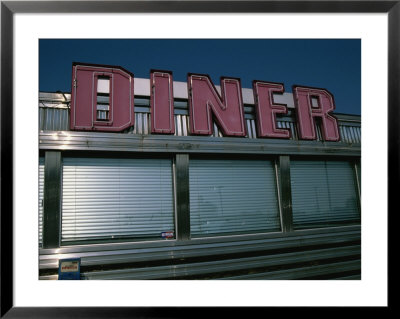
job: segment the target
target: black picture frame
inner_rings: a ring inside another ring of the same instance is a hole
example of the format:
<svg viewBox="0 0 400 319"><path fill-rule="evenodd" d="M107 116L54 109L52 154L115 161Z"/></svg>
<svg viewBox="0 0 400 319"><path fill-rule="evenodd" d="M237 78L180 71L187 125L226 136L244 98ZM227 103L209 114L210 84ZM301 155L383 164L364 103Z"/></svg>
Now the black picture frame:
<svg viewBox="0 0 400 319"><path fill-rule="evenodd" d="M156 12L164 13L235 12L257 13L261 12L282 13L388 13L388 112L388 191L388 212L393 211L396 206L394 200L398 186L399 140L399 127L396 122L399 118L400 82L400 33L400 1L370 1L366 0L350 1L241 1L194 1L30 1L1 1L1 282L1 317L10 318L128 318L136 317L143 318L174 318L186 316L197 311L192 308L181 307L163 308L142 308L88 307L84 308L76 307L36 307L32 308L14 307L13 302L13 151L13 107L13 70L13 17L15 13L99 13ZM220 309L207 310L203 308L201 314L214 316L222 313ZM388 302L390 308L390 297Z"/></svg>

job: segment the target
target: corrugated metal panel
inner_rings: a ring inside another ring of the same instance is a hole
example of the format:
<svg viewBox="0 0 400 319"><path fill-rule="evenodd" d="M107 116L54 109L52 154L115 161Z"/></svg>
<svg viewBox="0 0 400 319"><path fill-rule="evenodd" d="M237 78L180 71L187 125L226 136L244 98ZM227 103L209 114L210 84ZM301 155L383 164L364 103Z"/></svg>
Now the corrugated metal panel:
<svg viewBox="0 0 400 319"><path fill-rule="evenodd" d="M40 120L39 125L40 130L58 131L69 130L69 109L67 108L41 107L40 109L39 120Z"/></svg>
<svg viewBox="0 0 400 319"><path fill-rule="evenodd" d="M361 259L331 263L319 265L315 265L315 261L309 263L314 263L314 265L284 270L258 272L255 270L248 271L251 274L228 276L224 276L224 272L217 275L209 273L202 278L198 275L198 279L209 279L213 275L213 279L226 280L307 280L319 278L334 280L361 280ZM81 274L81 279L110 280L127 280L150 279L174 279L178 273L174 273L172 265L168 273L168 270L154 272L154 269L142 269L142 274L136 269L119 270L99 272L89 272ZM47 275L45 276L40 276L40 280L57 280L59 275ZM179 278L184 280L184 277Z"/></svg>
<svg viewBox="0 0 400 319"><path fill-rule="evenodd" d="M303 161L291 160L291 175L293 214L293 224L296 229L323 226L327 226L346 223L359 222L360 218L357 200L357 190L354 171L351 163L343 161Z"/></svg>
<svg viewBox="0 0 400 319"><path fill-rule="evenodd" d="M248 232L263 232L280 230L274 163L270 161L240 160L191 160L189 166L190 202L190 210L191 232L192 237L214 235L219 235Z"/></svg>
<svg viewBox="0 0 400 319"><path fill-rule="evenodd" d="M143 279L159 279L189 276L197 276L212 275L217 278L223 278L225 274L231 271L237 272L241 270L270 268L288 264L314 262L322 259L344 257L356 254L360 252L360 246L352 246L336 248L315 250L311 251L306 254L302 252L296 252L273 255L220 260L185 264L170 266L171 265L153 267L151 272L145 268L129 269L86 273L83 279L111 279L115 280L132 279L140 280ZM321 267L312 267L308 266L293 270L293 269L281 271L263 271L257 272L258 276L262 275L266 279L289 279L286 275L290 275L290 279L297 279L300 276L306 277L310 275L310 269L313 276L322 274ZM352 270L360 267L360 261L354 261L346 262L346 266L350 266ZM240 276L228 277L223 279L247 279ZM337 270L344 271L335 263L333 266ZM332 264L328 265L332 268Z"/></svg>
<svg viewBox="0 0 400 319"><path fill-rule="evenodd" d="M361 143L361 127L357 126L351 126L347 124L348 125L339 125L339 129L341 137L341 141L347 143Z"/></svg>
<svg viewBox="0 0 400 319"><path fill-rule="evenodd" d="M174 230L174 218L172 184L172 170L171 161L166 159L133 159L63 158L62 220L62 241L65 245L69 241L96 239L105 239L125 237L142 238L161 238L161 232Z"/></svg>
<svg viewBox="0 0 400 319"><path fill-rule="evenodd" d="M354 277L351 279L360 279L361 267L360 226L347 226L334 228L296 231L289 234L277 233L271 233L262 235L240 236L225 238L193 239L189 242L182 242L172 241L168 242L109 244L64 247L56 250L51 249L41 250L40 257L40 265L41 279L57 279L56 275L58 264L58 259L77 257L81 258L82 264L81 270L83 278L89 279L193 279L193 276L200 279L212 278L235 279L305 279L309 277L322 276L332 278Z"/></svg>
<svg viewBox="0 0 400 319"><path fill-rule="evenodd" d="M56 131L69 130L69 94L65 94L66 98L61 94L44 94L39 107L39 129L45 131ZM151 126L149 102L149 98L143 97L136 97L134 102L135 104L135 126L125 130L124 133L139 134L151 134ZM187 101L174 101L175 115L175 136L188 136L190 131L188 117L188 108ZM361 129L359 123L346 119L342 123L339 118L339 127L342 143L361 143ZM256 122L254 118L254 106L250 105L246 105L245 110L247 138L257 138L256 131ZM292 134L291 139L297 140L297 125L293 116L277 120L277 127L290 129ZM217 125L213 125L214 132L213 137L223 137ZM318 141L321 141L321 131L318 126L316 132Z"/></svg>
<svg viewBox="0 0 400 319"><path fill-rule="evenodd" d="M38 204L39 208L39 222L38 220L39 226L39 247L42 247L42 240L43 220L43 208L44 188L44 164L45 162L44 157L40 157L39 160L39 177L38 175L39 183L39 192L38 196L39 202Z"/></svg>
<svg viewBox="0 0 400 319"><path fill-rule="evenodd" d="M354 280L361 279L361 274L349 276L341 277L341 273L345 272L359 272L361 265L361 259L353 260L319 265L315 265L293 269L265 272L261 272L253 274L221 278L227 280L233 279L240 280L260 279L277 280L289 280L314 279L315 277L328 276L332 279L345 280Z"/></svg>
<svg viewBox="0 0 400 319"><path fill-rule="evenodd" d="M291 133L290 139L292 140L296 140L297 139L297 135L295 131L296 131L296 126L294 122L286 120L277 120L277 128L282 129L286 129L290 131Z"/></svg>
<svg viewBox="0 0 400 319"><path fill-rule="evenodd" d="M205 238L198 238L187 241L177 241L129 242L112 244L108 243L93 245L65 246L56 250L52 249L42 249L40 255L40 269L48 269L58 267L58 258L82 257L82 266L108 265L124 263L129 264L162 260L168 262L174 259L205 257L216 258L224 254L241 254L260 251L266 252L271 250L275 253L281 253L288 250L300 250L310 246L314 247L328 245L340 246L360 241L360 226L347 226L321 229L303 230L287 233L276 232L272 233Z"/></svg>

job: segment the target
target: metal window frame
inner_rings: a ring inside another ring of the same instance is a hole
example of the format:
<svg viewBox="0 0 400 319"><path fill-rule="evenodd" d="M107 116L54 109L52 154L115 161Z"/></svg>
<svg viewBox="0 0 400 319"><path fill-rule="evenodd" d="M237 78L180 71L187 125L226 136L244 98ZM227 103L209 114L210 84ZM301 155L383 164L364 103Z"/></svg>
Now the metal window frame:
<svg viewBox="0 0 400 319"><path fill-rule="evenodd" d="M290 156L279 156L279 172L280 177L278 182L280 195L279 197L280 201L281 213L281 222L282 232L290 232L294 230L293 225L292 202L291 184L290 169Z"/></svg>
<svg viewBox="0 0 400 319"><path fill-rule="evenodd" d="M175 196L175 201L176 211L175 209L176 223L175 227L176 229L176 240L190 240L190 211L189 188L189 154L176 154L174 160L174 182L175 186L174 190Z"/></svg>
<svg viewBox="0 0 400 319"><path fill-rule="evenodd" d="M354 160L354 166L353 166L355 177L357 188L358 200L358 204L360 215L361 218L361 160L360 158Z"/></svg>
<svg viewBox="0 0 400 319"><path fill-rule="evenodd" d="M174 234L177 233L177 215L175 189L175 175L174 177L175 156L171 156L171 154L151 153L142 153L120 152L93 152L71 151L61 152L61 171L62 171L63 162L63 158L73 157L90 158L112 158L139 159L156 158L167 159L171 161L172 183L172 193L174 222L175 224ZM62 243L61 239L62 223L62 190L60 193L60 227L59 234L60 238L58 248L82 245L100 245L108 242L114 244L129 242L133 243L140 242L160 242L162 243L174 241L178 238L175 235L173 239L153 239L121 238L110 239L88 240L79 240L69 243ZM63 176L61 172L61 178L60 184L62 188ZM42 247L46 249L51 247Z"/></svg>
<svg viewBox="0 0 400 319"><path fill-rule="evenodd" d="M44 170L44 180L45 186L44 190L43 207L42 249L60 248L73 246L84 245L103 244L110 240L100 240L94 243L89 241L79 241L69 244L61 244L62 216L62 198L63 158L67 157L116 158L158 158L167 158L171 160L171 170L173 174L172 179L174 185L176 178L174 171L176 159L168 154L145 154L137 153L132 156L132 153L118 153L81 152L69 151L64 152L56 151L41 151L39 155L45 157ZM178 214L176 202L176 190L173 184L173 191L175 229L175 233L178 233L178 226L177 221L180 221L180 225L181 229L179 233L181 234L180 240L187 239L188 231L184 231L185 217L185 209L181 210L181 217L178 218ZM112 241L112 245L121 242L158 242L165 243L165 240L134 240L127 238L122 240L118 239ZM183 185L185 179L179 175L178 184ZM175 239L168 240L168 242L174 241L179 237L175 236ZM177 165L181 170L181 164Z"/></svg>
<svg viewBox="0 0 400 319"><path fill-rule="evenodd" d="M389 107L390 113L389 130L392 134L389 138L389 169L395 170L392 176L398 176L398 135L399 131L397 125L399 97L398 89L399 69L399 27L400 7L398 1L334 1L284 2L279 5L271 1L251 3L249 4L244 2L232 3L220 2L207 7L204 3L192 3L184 1L179 7L163 5L156 8L163 12L178 11L198 12L200 10L225 12L227 8L235 12L282 12L286 11L307 12L388 12L389 40ZM128 308L70 308L59 308L17 307L13 305L15 290L12 280L13 276L13 261L12 254L13 230L12 214L8 214L13 209L12 200L12 158L13 116L12 107L3 107L2 112L2 121L3 127L2 142L5 150L2 159L2 185L11 193L2 202L2 211L7 213L2 215L2 272L7 275L2 276L2 304L1 315L28 317L34 315L46 318L52 318L61 311L73 316L82 315L104 318L114 315L130 317L139 310ZM106 2L95 5L91 2L84 1L80 3L41 2L33 3L8 1L1 4L2 52L2 80L2 93L1 97L2 105L12 105L13 79L12 69L13 45L13 14L20 12L101 12L154 11L154 5L135 2L126 4ZM391 178L388 185L392 190L389 195L389 200L394 198L397 193L398 178ZM148 313L146 308L139 313ZM394 203L393 199L390 203Z"/></svg>

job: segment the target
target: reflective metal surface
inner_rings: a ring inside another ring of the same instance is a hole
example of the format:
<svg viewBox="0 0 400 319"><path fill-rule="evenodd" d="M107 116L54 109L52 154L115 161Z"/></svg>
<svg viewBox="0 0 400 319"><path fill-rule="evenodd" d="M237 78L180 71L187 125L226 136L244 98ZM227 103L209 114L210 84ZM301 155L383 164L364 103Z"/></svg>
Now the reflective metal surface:
<svg viewBox="0 0 400 319"><path fill-rule="evenodd" d="M360 276L361 263L360 258L361 251L360 244L360 225L343 227L302 231L296 231L289 233L273 233L255 236L251 235L237 236L222 238L194 239L190 241L162 243L134 243L73 246L56 249L40 249L40 265L41 279L55 279L54 274L58 266L58 259L73 257L82 258L81 271L85 279L160 279L191 278L195 276L203 278L247 279L240 276L258 276L267 279L297 279L310 277L318 275L324 275L332 279L345 276Z"/></svg>
<svg viewBox="0 0 400 319"><path fill-rule="evenodd" d="M49 248L54 247L58 247L60 242L61 206L61 183L62 179L61 152L57 151L48 151L45 155L44 180L44 185L47 185L44 189L43 210L43 247Z"/></svg>
<svg viewBox="0 0 400 319"><path fill-rule="evenodd" d="M290 156L279 156L279 175L277 179L279 182L279 187L281 199L281 217L282 231L289 232L293 230L292 205L292 193L290 181L291 180L290 173Z"/></svg>
<svg viewBox="0 0 400 319"><path fill-rule="evenodd" d="M254 276L255 271L257 275L267 279L300 279L318 275L323 274L353 270L358 270L360 266L360 260L329 264L329 268L325 265L316 269L311 266L301 267L284 271L268 271L268 269L272 269L290 264L314 262L331 258L341 258L359 254L360 246L354 246L324 249L312 251L306 254L302 252L295 252L283 254L265 256L249 257L234 259L228 259L212 261L207 261L196 263L180 264L173 266L156 266L151 269L145 268L136 268L107 271L88 272L84 274L83 279L102 279L117 280L132 279L136 280L149 279L167 279L184 278L196 276L201 279L204 276L208 276L214 279L248 279L239 274L244 271L248 273L251 268L253 273L247 276ZM224 276L225 273L238 272L239 276ZM252 269L262 269L258 271ZM327 268L330 270L328 273Z"/></svg>
<svg viewBox="0 0 400 319"><path fill-rule="evenodd" d="M273 139L254 139L227 137L178 136L174 138L162 135L119 134L111 133L97 133L66 131L46 131L39 134L39 148L43 150L65 150L88 151L110 151L133 152L149 152L172 153L180 152L191 153L210 153L221 154L221 153L254 154L308 155L343 156L360 156L361 152L361 145L335 142L304 141Z"/></svg>
<svg viewBox="0 0 400 319"><path fill-rule="evenodd" d="M175 188L176 220L177 238L180 240L186 240L190 239L190 219L189 196L189 154L176 154L174 165L174 184Z"/></svg>

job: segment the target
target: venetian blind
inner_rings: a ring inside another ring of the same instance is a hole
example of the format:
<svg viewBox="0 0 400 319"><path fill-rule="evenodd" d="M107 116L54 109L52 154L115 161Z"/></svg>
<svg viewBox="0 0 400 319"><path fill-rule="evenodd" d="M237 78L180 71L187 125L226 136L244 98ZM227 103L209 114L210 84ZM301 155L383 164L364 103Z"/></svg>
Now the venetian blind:
<svg viewBox="0 0 400 319"><path fill-rule="evenodd" d="M121 159L99 158L63 158L62 222L62 243L81 240L131 238L161 238L161 233L167 231L174 231L174 215L172 172L171 160L166 159Z"/></svg>
<svg viewBox="0 0 400 319"><path fill-rule="evenodd" d="M360 216L358 206L357 191L354 171L350 162L342 161L309 161L291 160L291 181L292 191L293 221L295 229L337 225L342 224L355 223L360 221Z"/></svg>
<svg viewBox="0 0 400 319"><path fill-rule="evenodd" d="M274 162L269 161L247 160L195 160L190 160L189 169L190 195L190 212L191 236L196 237L212 235L224 235L242 233L252 233L274 231L280 231L280 223Z"/></svg>

